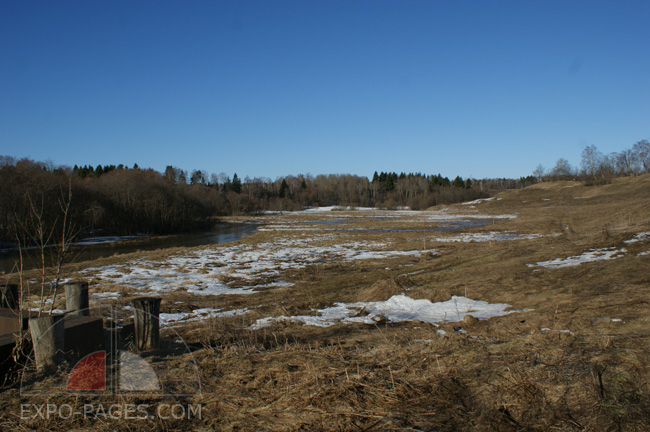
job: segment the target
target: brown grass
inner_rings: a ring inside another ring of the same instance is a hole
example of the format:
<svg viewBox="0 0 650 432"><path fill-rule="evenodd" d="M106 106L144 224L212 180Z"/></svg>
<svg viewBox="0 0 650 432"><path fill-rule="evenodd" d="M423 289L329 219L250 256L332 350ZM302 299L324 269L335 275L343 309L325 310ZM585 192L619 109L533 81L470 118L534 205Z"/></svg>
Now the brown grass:
<svg viewBox="0 0 650 432"><path fill-rule="evenodd" d="M449 212L499 214L519 214L515 220L495 220L495 224L472 229L473 233L505 230L546 235L538 239L479 243L436 243L432 238L455 233L328 231L333 225L314 226L320 231L264 231L241 241L250 244L323 234L335 236L317 240L318 244L342 241L381 241L390 249L418 249L437 248L438 255L345 262L337 259L283 272L282 279L294 282L295 286L264 289L255 294L199 298L178 292L163 300L163 311L169 311L174 301L186 301L178 310L208 307L231 309L247 307L253 311L245 316L214 319L175 328L192 349L192 354L169 350L153 354L152 360L171 360L182 363L195 359L201 372L202 395L191 400L204 406L203 419L181 422L166 420L133 422L61 421L27 423L18 419L21 399L15 386L4 389L0 425L4 429L87 430L390 430L567 431L650 430L650 293L649 256L637 256L650 248L650 243L623 243L637 233L650 230L650 176L619 179L605 186L587 186L574 182L547 183L501 194L498 200L477 204L474 209L459 205L447 207ZM256 331L247 329L258 317L313 314L313 309L330 306L336 302L378 301L403 292L414 298L444 301L455 295L533 309L471 324L460 322L437 326L419 322L335 325L321 329L284 321ZM581 254L590 248L626 247L625 257L560 269L535 271L526 264ZM357 220L339 225L346 229L412 228L426 225L406 218L391 220ZM318 215L291 214L273 218L289 224L318 219ZM156 261L185 250L179 249L147 254ZM113 257L92 265L123 261L127 257ZM70 272L83 268L88 263L72 266ZM345 218L345 212L337 212L337 218Z"/></svg>

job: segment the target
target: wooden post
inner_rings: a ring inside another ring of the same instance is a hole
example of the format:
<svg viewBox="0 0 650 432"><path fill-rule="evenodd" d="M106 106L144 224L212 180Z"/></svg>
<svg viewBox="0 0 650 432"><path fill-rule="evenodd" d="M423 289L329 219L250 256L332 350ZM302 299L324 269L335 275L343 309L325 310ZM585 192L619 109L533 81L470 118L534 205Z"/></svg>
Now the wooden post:
<svg viewBox="0 0 650 432"><path fill-rule="evenodd" d="M64 319L63 315L47 315L36 318L29 319L29 324L30 332L34 346L34 351L37 370L51 371L56 369L59 364L63 361L64 339Z"/></svg>
<svg viewBox="0 0 650 432"><path fill-rule="evenodd" d="M135 331L134 337L136 346L138 350L143 350L155 348L159 347L159 319L161 298L151 297L141 297L132 300L132 304L134 308L135 313L134 317Z"/></svg>
<svg viewBox="0 0 650 432"><path fill-rule="evenodd" d="M0 287L0 307L14 309L18 309L19 305L18 292L18 286L15 284L7 284Z"/></svg>
<svg viewBox="0 0 650 432"><path fill-rule="evenodd" d="M66 311L68 314L82 316L89 316L88 282L79 281L79 282L65 283Z"/></svg>

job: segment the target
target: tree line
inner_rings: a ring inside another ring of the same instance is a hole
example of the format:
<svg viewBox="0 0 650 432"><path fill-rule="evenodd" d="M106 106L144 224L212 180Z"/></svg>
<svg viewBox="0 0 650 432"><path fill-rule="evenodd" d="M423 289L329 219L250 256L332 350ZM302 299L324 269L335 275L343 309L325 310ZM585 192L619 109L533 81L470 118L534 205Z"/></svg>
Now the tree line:
<svg viewBox="0 0 650 432"><path fill-rule="evenodd" d="M285 176L274 180L260 177L241 179L238 175L210 174L202 170L187 171L168 165L164 172L123 165L76 165L72 168L51 163L0 155L0 243L16 243L17 232L28 232L26 223L48 227L49 235L55 238L64 229L61 225L61 206L68 195L72 197L68 211L69 220L84 235L166 234L209 228L217 217L238 214L254 214L269 210L280 211L301 209L310 206L339 206L424 209L432 206L487 197L500 190L523 187L536 182L533 176L519 179L464 179L458 176L452 180L439 174L376 172L371 179L363 176L345 174ZM22 238L23 242L34 243L34 239Z"/></svg>
<svg viewBox="0 0 650 432"><path fill-rule="evenodd" d="M580 166L572 166L568 160L564 158L558 159L554 167L547 170L541 164L534 170L533 175L537 181L552 180L569 180L573 179L586 181L588 184L605 183L616 177L637 175L650 172L650 143L646 140L640 140L632 146L621 151L604 154L598 150L596 146L590 145L584 148L581 154Z"/></svg>

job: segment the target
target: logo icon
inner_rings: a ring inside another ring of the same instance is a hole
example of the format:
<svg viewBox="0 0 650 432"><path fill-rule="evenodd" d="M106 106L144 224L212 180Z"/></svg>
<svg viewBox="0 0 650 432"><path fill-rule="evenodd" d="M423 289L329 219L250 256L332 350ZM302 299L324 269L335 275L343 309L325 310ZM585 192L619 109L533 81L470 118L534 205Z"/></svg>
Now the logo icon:
<svg viewBox="0 0 650 432"><path fill-rule="evenodd" d="M198 367L192 353L183 339L173 327L166 327L161 331L160 346L156 349L138 350L134 337L134 324L125 323L124 309L112 308L108 309L93 309L89 315L83 319L76 317L66 327L66 335L73 335L66 339L66 350L60 358L64 358L54 371L43 373L38 367L34 350L30 353L23 367L20 388L21 395L26 396L82 395L99 396L145 394L149 397L178 396L196 396L202 394ZM77 337L73 332L73 324L77 325ZM148 319L158 321L158 317L151 315ZM173 352L174 356L167 356L168 352ZM55 330L51 328L44 333ZM109 324L106 328L103 323Z"/></svg>

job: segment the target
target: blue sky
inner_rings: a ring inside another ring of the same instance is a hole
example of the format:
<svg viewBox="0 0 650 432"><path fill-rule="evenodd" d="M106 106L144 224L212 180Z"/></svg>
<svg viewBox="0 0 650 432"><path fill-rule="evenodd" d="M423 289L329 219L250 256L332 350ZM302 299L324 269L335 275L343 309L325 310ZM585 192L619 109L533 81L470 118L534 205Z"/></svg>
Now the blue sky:
<svg viewBox="0 0 650 432"><path fill-rule="evenodd" d="M163 171L166 165L246 176L276 177L290 174L350 173L371 176L374 171L420 172L477 178L526 176L540 163L550 169L561 156L578 165L583 147L594 144L604 153L621 150L650 137L650 1L638 1L315 1L12 1L0 1L0 154L52 161L58 164L137 164Z"/></svg>

